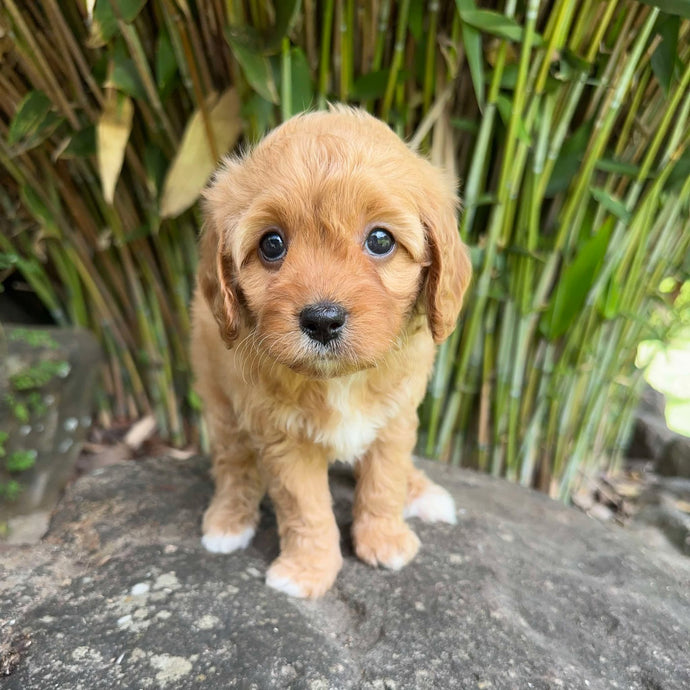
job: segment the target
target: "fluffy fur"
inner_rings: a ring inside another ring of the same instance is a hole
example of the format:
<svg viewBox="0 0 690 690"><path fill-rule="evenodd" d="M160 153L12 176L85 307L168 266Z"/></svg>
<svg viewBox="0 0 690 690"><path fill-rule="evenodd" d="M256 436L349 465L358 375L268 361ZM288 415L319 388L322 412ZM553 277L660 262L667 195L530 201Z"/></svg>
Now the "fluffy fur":
<svg viewBox="0 0 690 690"><path fill-rule="evenodd" d="M452 498L413 467L411 454L416 440L417 412L434 358L434 345L447 337L454 328L471 271L467 253L457 234L455 183L408 148L387 126L362 111L339 107L294 117L272 132L244 157L227 159L205 194L206 227L201 241L198 287L193 306L192 361L212 444L215 494L203 518L203 544L211 551L225 553L248 546L257 525L260 500L267 491L276 509L281 551L267 572L267 584L295 596L317 597L333 584L342 562L327 477L328 464L337 459L355 464L356 484L352 534L357 555L369 565L400 569L415 556L420 543L403 516L455 522ZM341 306L347 318L335 342L318 343L299 326L304 307L325 302ZM259 242L268 230L281 233L288 250L283 260L271 264L260 257ZM391 254L376 257L366 250L366 237L373 228L385 228L397 242Z"/></svg>

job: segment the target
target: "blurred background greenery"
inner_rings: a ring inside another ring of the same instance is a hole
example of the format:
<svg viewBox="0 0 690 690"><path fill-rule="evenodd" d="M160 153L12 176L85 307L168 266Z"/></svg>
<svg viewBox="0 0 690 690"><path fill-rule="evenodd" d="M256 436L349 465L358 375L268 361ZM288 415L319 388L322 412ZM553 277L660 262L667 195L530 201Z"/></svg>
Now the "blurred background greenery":
<svg viewBox="0 0 690 690"><path fill-rule="evenodd" d="M293 113L337 100L360 105L385 120L414 146L459 176L465 205L458 229L471 248L476 275L459 328L442 347L421 413L420 452L450 462L480 468L565 498L587 474L619 463L644 379L635 364L638 342L648 341L646 354L675 341L687 345L690 307L686 282L690 266L690 6L682 0L517 0L478 3L473 0L285 0L43 0L27 3L5 0L0 11L0 200L4 216L0 238L0 279L19 281L41 301L54 323L82 325L96 333L107 356L98 408L102 424L154 413L162 436L177 445L199 442L198 402L190 391L187 308L194 281L200 191L219 158L238 144L249 144Z"/></svg>

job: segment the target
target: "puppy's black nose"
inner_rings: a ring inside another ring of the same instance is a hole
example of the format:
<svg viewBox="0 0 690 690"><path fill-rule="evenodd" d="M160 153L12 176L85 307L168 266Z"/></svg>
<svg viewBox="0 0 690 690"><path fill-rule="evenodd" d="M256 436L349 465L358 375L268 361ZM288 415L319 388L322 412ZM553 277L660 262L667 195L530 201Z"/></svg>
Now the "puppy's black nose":
<svg viewBox="0 0 690 690"><path fill-rule="evenodd" d="M323 302L304 307L299 316L299 322L302 331L312 339L325 345L338 338L341 334L347 318L347 311L340 305L330 302Z"/></svg>

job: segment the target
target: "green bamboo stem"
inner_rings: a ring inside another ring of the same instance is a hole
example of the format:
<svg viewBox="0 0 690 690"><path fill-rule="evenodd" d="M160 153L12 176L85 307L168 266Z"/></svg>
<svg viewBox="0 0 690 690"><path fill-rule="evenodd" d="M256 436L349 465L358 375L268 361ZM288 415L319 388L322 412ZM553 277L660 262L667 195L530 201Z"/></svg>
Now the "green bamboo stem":
<svg viewBox="0 0 690 690"><path fill-rule="evenodd" d="M319 67L318 92L318 105L319 109L325 109L328 92L328 84L330 69L331 44L333 24L334 8L334 0L325 0L322 25L321 48Z"/></svg>
<svg viewBox="0 0 690 690"><path fill-rule="evenodd" d="M398 13L393 54L391 61L390 71L381 107L380 116L382 120L387 121L389 118L391 107L393 103L398 76L402 64L405 46L405 36L407 29L407 21L410 5L410 0L400 0L398 7Z"/></svg>

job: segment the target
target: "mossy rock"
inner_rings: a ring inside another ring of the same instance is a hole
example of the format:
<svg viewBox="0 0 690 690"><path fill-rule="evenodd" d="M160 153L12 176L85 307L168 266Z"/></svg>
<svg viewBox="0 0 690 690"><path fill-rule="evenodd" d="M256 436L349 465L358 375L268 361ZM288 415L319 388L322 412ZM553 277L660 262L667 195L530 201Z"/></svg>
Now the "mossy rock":
<svg viewBox="0 0 690 690"><path fill-rule="evenodd" d="M0 534L11 538L11 526L18 516L50 511L71 475L83 441L91 424L93 396L100 362L100 350L94 337L85 330L2 326L0 337Z"/></svg>

